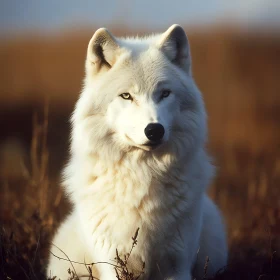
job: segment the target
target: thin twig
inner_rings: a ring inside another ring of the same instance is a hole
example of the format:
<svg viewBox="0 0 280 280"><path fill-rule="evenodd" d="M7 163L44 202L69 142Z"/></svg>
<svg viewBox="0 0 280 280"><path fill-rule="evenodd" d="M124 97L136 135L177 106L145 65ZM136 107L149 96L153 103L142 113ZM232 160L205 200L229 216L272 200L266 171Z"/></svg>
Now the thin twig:
<svg viewBox="0 0 280 280"><path fill-rule="evenodd" d="M54 245L59 251L65 255L67 259L70 263L73 269L73 271L77 277L78 277L78 276L75 269L73 264L69 257L68 256L65 252L55 245L53 243L53 247Z"/></svg>
<svg viewBox="0 0 280 280"><path fill-rule="evenodd" d="M110 265L118 268L122 268L121 267L111 263L107 262L94 262L90 263L86 263L86 265L91 266L91 265L104 264ZM52 252L50 250L50 252L52 255L60 260L70 261L69 260L70 259L66 259L62 257L60 257L56 255ZM84 263L75 261L71 261L72 263L76 264L85 265ZM59 249L59 250L63 252L63 251ZM54 246L56 247L55 244Z"/></svg>

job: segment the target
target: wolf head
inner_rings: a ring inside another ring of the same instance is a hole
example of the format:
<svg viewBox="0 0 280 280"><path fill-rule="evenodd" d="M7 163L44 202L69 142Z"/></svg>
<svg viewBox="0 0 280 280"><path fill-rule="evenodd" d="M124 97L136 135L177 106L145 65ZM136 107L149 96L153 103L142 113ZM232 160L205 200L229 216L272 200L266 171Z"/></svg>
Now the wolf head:
<svg viewBox="0 0 280 280"><path fill-rule="evenodd" d="M190 153L203 146L206 135L206 116L201 95L194 82L191 72L191 60L189 42L183 29L177 25L172 25L167 31L162 34L141 38L116 38L107 30L103 28L97 30L88 44L86 63L86 74L83 90L73 115L73 141L72 149L79 152L113 154L116 150L128 153L136 150L152 154L158 153L163 151L170 152Z"/></svg>

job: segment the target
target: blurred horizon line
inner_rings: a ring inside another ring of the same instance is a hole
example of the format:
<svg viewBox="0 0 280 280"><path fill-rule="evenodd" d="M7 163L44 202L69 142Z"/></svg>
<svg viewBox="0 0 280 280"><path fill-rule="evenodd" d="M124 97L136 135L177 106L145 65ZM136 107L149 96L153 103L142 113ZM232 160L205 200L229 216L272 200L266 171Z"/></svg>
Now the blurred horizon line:
<svg viewBox="0 0 280 280"><path fill-rule="evenodd" d="M120 22L120 23L102 25L94 24L88 25L88 24L61 26L55 29L42 28L16 29L4 32L0 30L0 40L5 41L25 37L29 38L52 37L62 36L66 37L80 34L83 35L90 32L94 33L98 29L103 27L107 28L118 36L121 32L123 36L134 36L143 35L149 33L162 33L171 25L167 25L163 27L156 26L155 28L149 28L143 25L143 26L130 27ZM269 27L265 26L252 25L245 28L236 22L231 21L226 23L214 23L206 25L202 24L182 24L174 22L174 24L180 24L185 29L186 33L201 33L213 31L218 33L222 33L226 32L239 34L264 35L275 35L280 36L280 26Z"/></svg>

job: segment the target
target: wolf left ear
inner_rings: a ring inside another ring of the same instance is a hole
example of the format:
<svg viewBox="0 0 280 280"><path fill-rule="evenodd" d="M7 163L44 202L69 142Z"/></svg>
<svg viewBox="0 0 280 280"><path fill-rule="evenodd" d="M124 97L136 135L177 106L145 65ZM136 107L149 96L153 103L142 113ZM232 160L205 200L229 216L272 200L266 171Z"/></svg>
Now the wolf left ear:
<svg viewBox="0 0 280 280"><path fill-rule="evenodd" d="M190 49L188 39L182 27L174 23L167 31L162 34L158 43L159 48L168 58L172 62L180 67L184 70L189 74L191 73L191 64Z"/></svg>
<svg viewBox="0 0 280 280"><path fill-rule="evenodd" d="M116 61L118 54L119 47L116 40L106 28L99 28L94 34L89 43L87 51L87 64L97 72L104 68L108 70L113 66Z"/></svg>

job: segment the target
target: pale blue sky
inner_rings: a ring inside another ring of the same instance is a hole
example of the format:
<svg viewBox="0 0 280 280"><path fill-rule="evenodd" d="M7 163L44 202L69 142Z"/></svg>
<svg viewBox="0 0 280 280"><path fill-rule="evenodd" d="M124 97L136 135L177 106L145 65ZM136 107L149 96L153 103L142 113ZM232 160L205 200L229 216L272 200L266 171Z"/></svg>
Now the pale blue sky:
<svg viewBox="0 0 280 280"><path fill-rule="evenodd" d="M155 30L166 27L173 23L177 23L187 25L205 25L222 22L231 19L238 21L246 21L253 18L257 19L262 18L269 19L280 15L280 0L237 0L233 1L219 0L143 0L139 1L129 0L55 0L0 0L0 33L9 33L27 30L40 30L50 31L69 28L73 27L77 28L81 26L92 26L96 27L105 26L109 27L119 22L126 27L134 28L141 27Z"/></svg>

